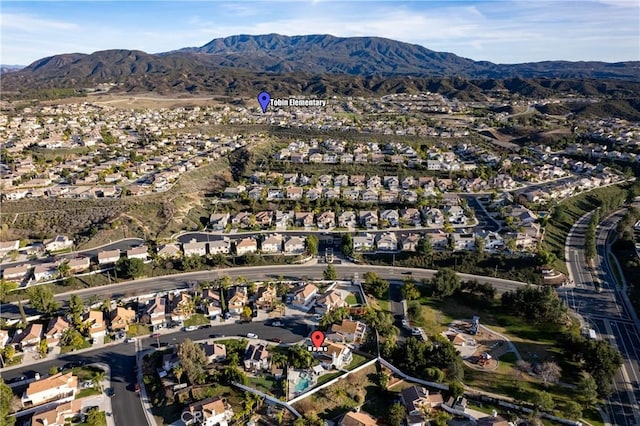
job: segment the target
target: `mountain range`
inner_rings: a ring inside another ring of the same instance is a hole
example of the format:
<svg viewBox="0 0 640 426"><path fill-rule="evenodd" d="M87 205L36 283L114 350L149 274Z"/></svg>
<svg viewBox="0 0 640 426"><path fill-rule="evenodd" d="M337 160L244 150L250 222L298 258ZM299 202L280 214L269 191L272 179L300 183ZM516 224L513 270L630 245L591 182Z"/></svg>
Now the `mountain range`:
<svg viewBox="0 0 640 426"><path fill-rule="evenodd" d="M168 52L152 54L134 50L108 50L86 54L74 53L57 55L41 59L17 71L3 72L2 87L3 92L21 93L42 89L91 87L100 83L117 83L119 91L197 92L236 95L253 94L261 89L292 93L357 95L361 94L427 90L444 86L457 90L469 88L473 99L474 87L481 91L493 88L497 90L518 86L519 90L533 92L549 90L570 80L579 79L587 92L600 93L614 86L626 93L637 91L637 85L628 86L628 82L640 83L640 61L615 63L550 61L507 65L468 59L450 53L433 51L421 46L378 37L357 37L343 38L326 35L287 36L270 34L266 35L241 35L215 39L200 47L190 47Z"/></svg>

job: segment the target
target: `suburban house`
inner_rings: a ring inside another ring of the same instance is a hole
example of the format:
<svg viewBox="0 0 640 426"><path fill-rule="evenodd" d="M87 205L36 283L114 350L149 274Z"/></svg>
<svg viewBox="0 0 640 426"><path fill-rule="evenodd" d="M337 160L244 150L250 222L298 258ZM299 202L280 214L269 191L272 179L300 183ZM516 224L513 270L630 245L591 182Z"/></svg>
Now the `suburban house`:
<svg viewBox="0 0 640 426"><path fill-rule="evenodd" d="M224 254L229 254L231 251L231 242L228 237L224 237L219 240L209 241L209 252L211 255Z"/></svg>
<svg viewBox="0 0 640 426"><path fill-rule="evenodd" d="M201 345L207 357L209 364L216 362L221 362L225 360L227 355L226 346L223 344L216 343L214 342L210 343L206 342Z"/></svg>
<svg viewBox="0 0 640 426"><path fill-rule="evenodd" d="M70 240L67 236L59 235L54 238L54 239L50 241L45 243L45 249L50 252L54 252L64 250L72 247L74 242L73 240Z"/></svg>
<svg viewBox="0 0 640 426"><path fill-rule="evenodd" d="M438 393L432 394L425 388L414 385L401 391L401 400L407 411L406 422L408 426L423 426L428 424L428 419L424 413L438 407L443 403L442 395Z"/></svg>
<svg viewBox="0 0 640 426"><path fill-rule="evenodd" d="M294 222L295 226L304 227L312 226L314 223L314 213L312 212L295 212L294 218Z"/></svg>
<svg viewBox="0 0 640 426"><path fill-rule="evenodd" d="M178 245L172 243L170 244L162 245L158 250L158 256L165 259L178 258L182 255L182 253Z"/></svg>
<svg viewBox="0 0 640 426"><path fill-rule="evenodd" d="M36 323L30 323L21 333L15 332L17 333L13 336L12 343L15 344L19 344L22 350L25 351L35 350L41 339L43 332L43 325Z"/></svg>
<svg viewBox="0 0 640 426"><path fill-rule="evenodd" d="M381 222L385 222L388 227L396 227L398 226L400 222L400 218L399 214L397 210L383 210L380 214L380 220Z"/></svg>
<svg viewBox="0 0 640 426"><path fill-rule="evenodd" d="M252 372L267 371L270 365L269 358L269 353L267 349L267 346L261 343L249 343L246 349L245 353L244 362L244 366L245 370Z"/></svg>
<svg viewBox="0 0 640 426"><path fill-rule="evenodd" d="M378 251L396 251L398 248L398 243L396 234L392 232L385 232L380 234L376 234L376 246Z"/></svg>
<svg viewBox="0 0 640 426"><path fill-rule="evenodd" d="M117 263L116 262L120 259L120 250L105 250L98 252L98 262L100 265Z"/></svg>
<svg viewBox="0 0 640 426"><path fill-rule="evenodd" d="M273 211L268 210L266 211L261 211L255 214L255 223L261 227L266 229L267 228L271 226L273 219L274 214Z"/></svg>
<svg viewBox="0 0 640 426"><path fill-rule="evenodd" d="M6 280L11 281L20 282L26 277L29 272L31 268L30 264L25 263L20 265L3 269L2 273L2 277Z"/></svg>
<svg viewBox="0 0 640 426"><path fill-rule="evenodd" d="M132 259L140 259L144 261L146 261L148 257L148 248L144 245L137 247L127 250L127 258Z"/></svg>
<svg viewBox="0 0 640 426"><path fill-rule="evenodd" d="M354 251L369 251L373 249L375 240L374 235L369 233L359 234L353 237L353 247Z"/></svg>
<svg viewBox="0 0 640 426"><path fill-rule="evenodd" d="M476 426L508 426L509 422L503 417L498 415L495 410L494 410L491 416L488 416L477 419Z"/></svg>
<svg viewBox="0 0 640 426"><path fill-rule="evenodd" d="M339 421L339 426L376 426L379 424L376 418L367 413L363 411L357 411L346 413L340 422Z"/></svg>
<svg viewBox="0 0 640 426"><path fill-rule="evenodd" d="M180 416L183 424L188 426L192 425L207 426L226 426L233 416L233 412L230 406L226 405L223 400L218 397L212 397L204 400L192 403L184 410Z"/></svg>
<svg viewBox="0 0 640 426"><path fill-rule="evenodd" d="M64 317L60 316L56 316L50 320L46 328L44 336L47 342L48 346L57 346L64 331L70 327L69 323Z"/></svg>
<svg viewBox="0 0 640 426"><path fill-rule="evenodd" d="M282 247L283 237L278 234L274 234L269 236L261 243L261 249L262 253L279 253L282 251Z"/></svg>
<svg viewBox="0 0 640 426"><path fill-rule="evenodd" d="M227 303L229 312L234 313L241 313L243 308L248 302L247 288L242 286L235 286L229 290Z"/></svg>
<svg viewBox="0 0 640 426"><path fill-rule="evenodd" d="M217 316L222 313L221 305L220 294L217 290L211 289L205 289L202 294L201 303L205 312L208 316L212 318Z"/></svg>
<svg viewBox="0 0 640 426"><path fill-rule="evenodd" d="M164 325L166 319L167 301L166 297L162 296L157 296L154 300L148 303L145 308L143 315L148 317L148 321L154 328L158 326Z"/></svg>
<svg viewBox="0 0 640 426"><path fill-rule="evenodd" d="M316 313L321 314L342 307L348 307L349 305L343 297L342 292L334 289L326 293L317 299L316 308L315 307Z"/></svg>
<svg viewBox="0 0 640 426"><path fill-rule="evenodd" d="M199 242L193 239L188 243L183 243L183 251L185 256L205 256L207 252L207 242Z"/></svg>
<svg viewBox="0 0 640 426"><path fill-rule="evenodd" d="M34 414L31 420L32 426L63 426L70 424L70 420L80 416L83 401L80 399L67 402L41 412Z"/></svg>
<svg viewBox="0 0 640 426"><path fill-rule="evenodd" d="M368 229L376 228L378 225L378 211L373 211L361 210L358 215L360 227L361 226Z"/></svg>
<svg viewBox="0 0 640 426"><path fill-rule="evenodd" d="M335 213L331 211L327 211L319 214L316 221L317 223L318 228L323 229L329 229L334 227L335 225Z"/></svg>
<svg viewBox="0 0 640 426"><path fill-rule="evenodd" d="M308 283L294 292L293 304L302 307L309 305L314 299L318 292L318 288L314 285L310 283Z"/></svg>
<svg viewBox="0 0 640 426"><path fill-rule="evenodd" d="M403 223L416 227L421 226L421 215L419 210L415 208L409 208L404 210L403 209L400 219Z"/></svg>
<svg viewBox="0 0 640 426"><path fill-rule="evenodd" d="M453 242L453 246L454 250L473 250L475 247L475 235L470 233L453 233L449 235Z"/></svg>
<svg viewBox="0 0 640 426"><path fill-rule="evenodd" d="M347 319L343 319L341 324L333 324L331 328L331 333L336 335L340 337L342 342L352 344L359 344L363 341L366 330L366 326L364 323Z"/></svg>
<svg viewBox="0 0 640 426"><path fill-rule="evenodd" d="M46 281L54 279L58 274L57 263L48 262L50 263L46 263L38 264L34 267L33 275L35 281Z"/></svg>
<svg viewBox="0 0 640 426"><path fill-rule="evenodd" d="M400 247L402 251L416 251L420 240L420 235L415 233L409 233L411 234L401 236L400 241Z"/></svg>
<svg viewBox="0 0 640 426"><path fill-rule="evenodd" d="M342 228L353 228L355 227L357 223L356 216L355 212L351 211L346 211L342 213L341 213L338 218L338 226Z"/></svg>
<svg viewBox="0 0 640 426"><path fill-rule="evenodd" d="M70 372L65 374L59 373L49 377L39 380L30 383L22 396L21 401L23 407L40 405L51 401L62 402L66 402L74 400L78 385L78 378Z"/></svg>
<svg viewBox="0 0 640 426"><path fill-rule="evenodd" d="M267 309L271 308L276 301L278 300L276 287L274 286L265 285L260 287L257 291L255 297L255 303L258 308Z"/></svg>
<svg viewBox="0 0 640 426"><path fill-rule="evenodd" d="M285 240L284 245L284 252L291 254L299 254L305 252L305 239L297 236L291 236Z"/></svg>
<svg viewBox="0 0 640 426"><path fill-rule="evenodd" d="M171 320L177 322L183 321L189 318L194 312L195 307L192 296L185 292L179 292L179 293L170 295L170 312Z"/></svg>
<svg viewBox="0 0 640 426"><path fill-rule="evenodd" d="M20 247L20 241L18 240L14 240L12 241L8 241L0 242L0 256L2 256L12 251L17 251Z"/></svg>
<svg viewBox="0 0 640 426"><path fill-rule="evenodd" d="M249 253L255 253L257 250L257 243L256 239L250 237L246 238L236 241L236 252L238 256L240 256Z"/></svg>
<svg viewBox="0 0 640 426"><path fill-rule="evenodd" d="M79 273L89 269L90 265L90 257L78 257L69 260L68 262L70 273Z"/></svg>
<svg viewBox="0 0 640 426"><path fill-rule="evenodd" d="M85 315L84 322L89 324L89 333L91 338L95 339L104 337L106 333L106 325L104 320L104 316L102 311L98 311L90 310Z"/></svg>
<svg viewBox="0 0 640 426"><path fill-rule="evenodd" d="M317 353L320 359L320 363L326 370L330 370L331 368L342 369L347 366L352 362L352 353L350 348L342 344L329 341L326 341L324 346L328 347L326 351Z"/></svg>
<svg viewBox="0 0 640 426"><path fill-rule="evenodd" d="M110 327L112 331L127 329L129 325L135 322L136 317L136 313L132 309L120 307L116 307L116 309L112 310L109 315L110 323Z"/></svg>
<svg viewBox="0 0 640 426"><path fill-rule="evenodd" d="M209 225L212 230L220 231L224 230L229 222L230 217L229 213L214 213L210 215L209 221Z"/></svg>

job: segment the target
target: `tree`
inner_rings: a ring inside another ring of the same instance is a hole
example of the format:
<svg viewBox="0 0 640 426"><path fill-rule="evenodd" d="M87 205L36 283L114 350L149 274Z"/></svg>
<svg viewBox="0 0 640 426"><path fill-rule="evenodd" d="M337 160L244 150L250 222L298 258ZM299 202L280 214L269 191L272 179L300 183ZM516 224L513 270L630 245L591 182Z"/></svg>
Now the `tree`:
<svg viewBox="0 0 640 426"><path fill-rule="evenodd" d="M353 255L353 240L351 234L347 233L344 233L341 239L341 242L342 252L345 256L350 257Z"/></svg>
<svg viewBox="0 0 640 426"><path fill-rule="evenodd" d="M69 276L71 272L71 269L68 262L67 261L63 261L58 265L56 269L60 278L65 278Z"/></svg>
<svg viewBox="0 0 640 426"><path fill-rule="evenodd" d="M337 278L337 273L336 269L332 264L328 264L327 268L323 271L323 279L326 280L336 280Z"/></svg>
<svg viewBox="0 0 640 426"><path fill-rule="evenodd" d="M4 380L0 377L0 418L2 418L6 426L13 426L15 423L16 417L10 415L13 396L13 391L9 386L5 384Z"/></svg>
<svg viewBox="0 0 640 426"><path fill-rule="evenodd" d="M309 234L306 238L306 250L309 255L313 256L317 256L318 252L318 249L319 241L317 236L313 234Z"/></svg>
<svg viewBox="0 0 640 426"><path fill-rule="evenodd" d="M84 304L81 297L77 294L73 294L70 299L68 305L68 311L71 316L73 325L77 327L82 321L82 317L81 317L84 312Z"/></svg>
<svg viewBox="0 0 640 426"><path fill-rule="evenodd" d="M449 383L449 391L454 398L457 398L463 396L464 392L464 386L461 382L457 381L454 381Z"/></svg>
<svg viewBox="0 0 640 426"><path fill-rule="evenodd" d="M74 350L83 349L85 342L84 338L79 331L73 328L67 328L62 334L60 341L62 346L66 346L70 347Z"/></svg>
<svg viewBox="0 0 640 426"><path fill-rule="evenodd" d="M48 347L46 339L41 339L38 345L38 351L39 353L42 358L46 357L46 356L48 352Z"/></svg>
<svg viewBox="0 0 640 426"><path fill-rule="evenodd" d="M433 286L434 290L434 295L441 298L447 297L453 295L455 291L459 289L461 285L460 279L459 278L454 271L448 268L444 268L437 271L437 272L431 281L431 285Z"/></svg>
<svg viewBox="0 0 640 426"><path fill-rule="evenodd" d="M201 346L190 339L186 339L183 343L179 345L178 352L178 357L185 373L190 383L193 384L200 383L204 378L205 371L204 368L208 363L208 361L205 353Z"/></svg>
<svg viewBox="0 0 640 426"><path fill-rule="evenodd" d="M103 387L102 386L102 382L106 379L106 375L105 371L101 370L96 372L95 373L92 379L93 384L95 389L102 391Z"/></svg>
<svg viewBox="0 0 640 426"><path fill-rule="evenodd" d="M4 279L0 279L0 302L4 302L3 303L7 301L7 296L18 287L18 284L12 281L9 281Z"/></svg>
<svg viewBox="0 0 640 426"><path fill-rule="evenodd" d="M86 424L90 426L106 426L106 418L104 412L96 408L92 409L92 410L88 411L87 415Z"/></svg>
<svg viewBox="0 0 640 426"><path fill-rule="evenodd" d="M412 300L419 299L421 295L419 288L415 285L414 281L410 279L405 281L404 285L402 287L402 293L403 297L407 300Z"/></svg>
<svg viewBox="0 0 640 426"><path fill-rule="evenodd" d="M559 379L561 374L561 370L557 363L553 362L545 362L540 365L539 371L539 375L542 380L544 385L546 386L550 383L557 383Z"/></svg>
<svg viewBox="0 0 640 426"><path fill-rule="evenodd" d="M294 368L301 369L306 369L310 368L313 363L313 357L311 353L307 349L307 348L301 345L290 346L288 351L289 357L289 361L290 365Z"/></svg>
<svg viewBox="0 0 640 426"><path fill-rule="evenodd" d="M366 272L363 276L364 280L363 287L364 291L375 296L376 298L381 299L387 299L388 295L389 286L389 282L381 278L377 273L373 272Z"/></svg>
<svg viewBox="0 0 640 426"><path fill-rule="evenodd" d="M54 295L51 289L44 285L39 285L28 288L26 293L30 301L31 306L37 310L45 313L50 314L57 310L59 306L54 299Z"/></svg>
<svg viewBox="0 0 640 426"><path fill-rule="evenodd" d="M136 278L142 275L144 271L144 263L141 259L135 258L120 258L116 263L116 269L117 273L124 277L129 278Z"/></svg>
<svg viewBox="0 0 640 426"><path fill-rule="evenodd" d="M574 420L578 420L582 417L583 413L582 406L578 403L574 401L568 401L565 406L564 412L568 418Z"/></svg>
<svg viewBox="0 0 640 426"><path fill-rule="evenodd" d="M389 409L387 418L389 426L400 426L403 424L406 412L406 409L404 405L396 401Z"/></svg>
<svg viewBox="0 0 640 426"><path fill-rule="evenodd" d="M175 365L174 366L172 370L172 371L175 377L179 384L181 384L181 379L184 372L182 367L180 363L179 363Z"/></svg>
<svg viewBox="0 0 640 426"><path fill-rule="evenodd" d="M249 321L251 320L252 316L252 311L250 307L248 306L244 306L242 310L241 317L246 320Z"/></svg>
<svg viewBox="0 0 640 426"><path fill-rule="evenodd" d="M15 347L11 345L6 345L3 351L3 355L4 361L5 363L10 362L12 361L15 355Z"/></svg>
<svg viewBox="0 0 640 426"><path fill-rule="evenodd" d="M555 405L552 395L546 392L542 391L533 391L531 398L531 403L535 406L536 410L548 412L553 410Z"/></svg>
<svg viewBox="0 0 640 426"><path fill-rule="evenodd" d="M433 252L433 245L430 237L426 235L418 241L417 248L417 252L422 255L426 255L427 256L432 254Z"/></svg>
<svg viewBox="0 0 640 426"><path fill-rule="evenodd" d="M581 402L587 407L593 407L598 401L598 388L596 382L592 376L588 374L583 374L580 380L577 385L577 389Z"/></svg>

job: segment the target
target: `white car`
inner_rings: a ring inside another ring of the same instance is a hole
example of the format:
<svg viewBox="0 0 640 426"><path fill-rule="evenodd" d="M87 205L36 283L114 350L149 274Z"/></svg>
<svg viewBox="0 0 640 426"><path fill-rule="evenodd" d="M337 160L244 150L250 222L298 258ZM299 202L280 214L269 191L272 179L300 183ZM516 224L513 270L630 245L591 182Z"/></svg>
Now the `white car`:
<svg viewBox="0 0 640 426"><path fill-rule="evenodd" d="M420 328L413 328L411 331L412 335L415 336L421 336L422 334L422 329Z"/></svg>
<svg viewBox="0 0 640 426"><path fill-rule="evenodd" d="M126 343L133 343L137 341L137 338L135 337L131 337L126 339Z"/></svg>
<svg viewBox="0 0 640 426"><path fill-rule="evenodd" d="M411 329L411 327L409 321L406 319L402 319L402 324L403 328L407 329Z"/></svg>
<svg viewBox="0 0 640 426"><path fill-rule="evenodd" d="M198 326L189 326L185 328L185 331L194 331L198 329Z"/></svg>
<svg viewBox="0 0 640 426"><path fill-rule="evenodd" d="M258 335L254 333L249 333L245 336L248 338L253 339L257 339L258 337Z"/></svg>

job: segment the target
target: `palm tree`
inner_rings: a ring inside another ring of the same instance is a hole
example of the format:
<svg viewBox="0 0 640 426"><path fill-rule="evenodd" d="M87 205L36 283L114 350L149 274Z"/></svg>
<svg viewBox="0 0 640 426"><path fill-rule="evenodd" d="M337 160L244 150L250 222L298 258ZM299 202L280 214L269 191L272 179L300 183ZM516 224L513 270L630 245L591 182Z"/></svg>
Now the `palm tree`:
<svg viewBox="0 0 640 426"><path fill-rule="evenodd" d="M181 378L184 372L182 367L180 364L176 364L173 368L172 370L174 375L178 381L179 385L181 382Z"/></svg>
<svg viewBox="0 0 640 426"><path fill-rule="evenodd" d="M287 364L288 358L286 355L279 352L273 352L271 358L271 362L278 367L282 368L286 366Z"/></svg>
<svg viewBox="0 0 640 426"><path fill-rule="evenodd" d="M102 383L105 379L106 378L106 374L103 370L96 372L92 379L92 381L94 385L94 387L100 391L102 391Z"/></svg>
<svg viewBox="0 0 640 426"><path fill-rule="evenodd" d="M68 262L64 261L59 264L56 269L58 273L61 278L65 278L69 276L71 272L70 266L69 266Z"/></svg>

